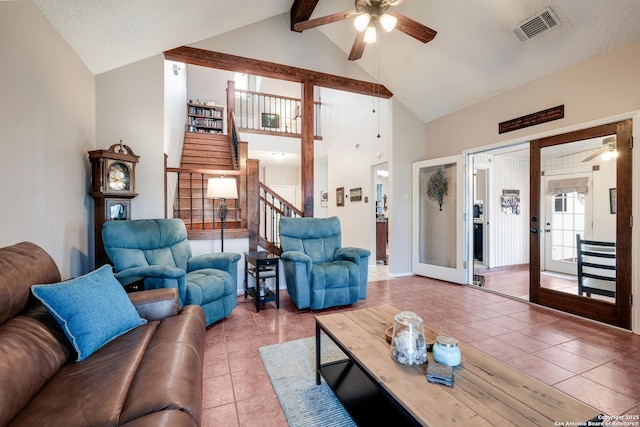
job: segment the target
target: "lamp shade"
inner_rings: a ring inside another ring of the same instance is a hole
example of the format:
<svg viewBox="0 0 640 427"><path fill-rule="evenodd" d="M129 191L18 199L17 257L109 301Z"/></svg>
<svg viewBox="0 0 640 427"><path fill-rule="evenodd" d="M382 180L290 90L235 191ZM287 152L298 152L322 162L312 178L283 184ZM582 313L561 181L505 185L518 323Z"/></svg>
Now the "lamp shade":
<svg viewBox="0 0 640 427"><path fill-rule="evenodd" d="M392 31L395 27L397 22L397 18L394 16L387 14L383 14L379 19L380 23L384 29L388 32Z"/></svg>
<svg viewBox="0 0 640 427"><path fill-rule="evenodd" d="M208 180L207 191L207 198L216 199L237 199L238 195L236 179L234 178L217 177L219 178L211 178Z"/></svg>
<svg viewBox="0 0 640 427"><path fill-rule="evenodd" d="M354 21L354 25L356 29L356 30L360 32L365 30L367 27L369 23L371 18L369 14L368 13L364 13L358 16L357 16L355 20Z"/></svg>
<svg viewBox="0 0 640 427"><path fill-rule="evenodd" d="M366 28L364 36L364 42L367 43L375 43L377 38L377 34L376 30L375 25L371 24Z"/></svg>

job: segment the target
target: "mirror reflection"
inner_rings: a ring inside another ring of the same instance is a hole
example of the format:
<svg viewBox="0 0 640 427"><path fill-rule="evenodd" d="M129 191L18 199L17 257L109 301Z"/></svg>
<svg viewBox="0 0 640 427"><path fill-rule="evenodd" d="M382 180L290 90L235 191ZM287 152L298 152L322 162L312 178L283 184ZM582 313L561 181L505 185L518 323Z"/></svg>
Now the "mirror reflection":
<svg viewBox="0 0 640 427"><path fill-rule="evenodd" d="M593 298L615 303L616 180L616 139L614 135L541 148L541 210L540 235L541 239L540 286L589 298Z"/></svg>

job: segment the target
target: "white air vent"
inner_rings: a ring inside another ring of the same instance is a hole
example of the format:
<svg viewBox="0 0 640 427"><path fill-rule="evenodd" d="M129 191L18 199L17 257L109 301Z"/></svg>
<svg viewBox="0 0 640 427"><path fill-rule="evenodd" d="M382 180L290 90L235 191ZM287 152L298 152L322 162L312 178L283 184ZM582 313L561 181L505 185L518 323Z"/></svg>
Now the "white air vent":
<svg viewBox="0 0 640 427"><path fill-rule="evenodd" d="M559 19L549 7L547 7L535 15L525 20L512 30L513 34L523 43L525 43L540 36L553 29L557 28L562 25Z"/></svg>

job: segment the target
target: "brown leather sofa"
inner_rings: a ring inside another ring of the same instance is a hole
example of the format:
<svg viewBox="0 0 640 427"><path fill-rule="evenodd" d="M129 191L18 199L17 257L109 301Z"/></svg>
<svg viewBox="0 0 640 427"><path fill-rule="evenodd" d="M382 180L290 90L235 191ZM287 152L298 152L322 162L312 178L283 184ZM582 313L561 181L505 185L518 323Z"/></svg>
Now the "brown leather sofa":
<svg viewBox="0 0 640 427"><path fill-rule="evenodd" d="M129 294L140 315L148 321L105 345L82 362L75 362L75 352L58 323L30 292L30 285L60 282L59 270L49 255L35 244L25 242L0 249L0 426L128 426L199 426L201 421L202 391L202 368L204 351L205 321L201 306L191 305L180 308L176 289L160 289Z"/></svg>

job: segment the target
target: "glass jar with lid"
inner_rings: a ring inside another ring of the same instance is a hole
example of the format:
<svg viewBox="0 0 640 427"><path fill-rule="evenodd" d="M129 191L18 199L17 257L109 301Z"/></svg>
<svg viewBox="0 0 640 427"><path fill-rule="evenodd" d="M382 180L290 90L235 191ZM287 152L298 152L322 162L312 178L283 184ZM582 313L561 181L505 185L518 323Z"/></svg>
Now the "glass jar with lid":
<svg viewBox="0 0 640 427"><path fill-rule="evenodd" d="M459 365L461 361L461 354L458 345L458 340L452 337L446 336L437 336L432 352L434 360L438 363L453 367Z"/></svg>
<svg viewBox="0 0 640 427"><path fill-rule="evenodd" d="M424 331L423 320L413 312L409 311L403 311L395 315L394 320L394 327L391 342L391 357L400 363L407 365L418 365L426 363L427 359L427 350L424 335Z"/></svg>

